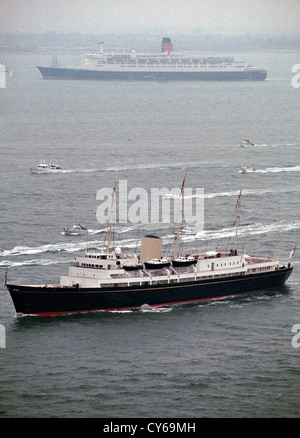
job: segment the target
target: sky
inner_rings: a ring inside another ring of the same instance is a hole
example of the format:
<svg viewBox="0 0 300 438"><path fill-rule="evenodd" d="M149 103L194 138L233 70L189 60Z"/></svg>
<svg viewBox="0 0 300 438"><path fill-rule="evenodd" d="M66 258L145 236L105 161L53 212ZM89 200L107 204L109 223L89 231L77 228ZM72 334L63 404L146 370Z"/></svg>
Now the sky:
<svg viewBox="0 0 300 438"><path fill-rule="evenodd" d="M103 33L134 33L152 30L163 32L178 31L187 34L192 33L196 30L204 33L221 34L230 34L289 35L300 36L300 0L0 0L0 32L40 33L50 31L60 32Z"/></svg>

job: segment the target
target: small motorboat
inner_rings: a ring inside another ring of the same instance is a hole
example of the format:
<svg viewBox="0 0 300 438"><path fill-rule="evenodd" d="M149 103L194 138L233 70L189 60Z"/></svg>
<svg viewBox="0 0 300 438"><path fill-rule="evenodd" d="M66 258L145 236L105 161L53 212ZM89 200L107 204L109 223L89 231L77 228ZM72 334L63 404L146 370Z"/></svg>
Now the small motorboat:
<svg viewBox="0 0 300 438"><path fill-rule="evenodd" d="M255 145L248 140L242 140L242 142L240 144L241 147L252 147Z"/></svg>
<svg viewBox="0 0 300 438"><path fill-rule="evenodd" d="M196 235L196 233L192 228L187 227L180 229L180 230L179 234L183 236L189 236Z"/></svg>
<svg viewBox="0 0 300 438"><path fill-rule="evenodd" d="M84 235L88 234L88 229L84 227L79 223L74 225L70 228L64 228L63 233L63 234L68 235Z"/></svg>
<svg viewBox="0 0 300 438"><path fill-rule="evenodd" d="M167 267L169 267L171 263L171 261L165 258L161 258L163 259L152 259L148 261L145 261L144 264L146 269L159 269Z"/></svg>
<svg viewBox="0 0 300 438"><path fill-rule="evenodd" d="M192 256L179 256L172 261L172 265L175 267L189 266L190 265L195 264L197 263L197 259L196 259Z"/></svg>
<svg viewBox="0 0 300 438"><path fill-rule="evenodd" d="M49 164L42 160L39 164L34 167L36 168L30 168L31 172L34 173L49 173L58 171L62 170L62 167L60 165L54 164Z"/></svg>
<svg viewBox="0 0 300 438"><path fill-rule="evenodd" d="M246 173L255 172L255 169L254 168L250 166L245 166L247 167L241 167L241 173Z"/></svg>

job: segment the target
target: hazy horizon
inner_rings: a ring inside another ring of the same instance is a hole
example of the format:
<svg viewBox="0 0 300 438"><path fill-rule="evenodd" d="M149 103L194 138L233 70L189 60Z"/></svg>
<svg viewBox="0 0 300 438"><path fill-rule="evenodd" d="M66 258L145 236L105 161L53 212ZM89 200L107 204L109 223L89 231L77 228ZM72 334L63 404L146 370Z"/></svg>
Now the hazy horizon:
<svg viewBox="0 0 300 438"><path fill-rule="evenodd" d="M51 0L0 0L0 25L1 33L35 33L54 32L95 33L99 34L108 33L120 34L125 33L158 32L162 34L183 32L187 34L195 32L224 35L237 34L291 36L300 36L300 0L250 0L246 1L226 0L112 0Z"/></svg>

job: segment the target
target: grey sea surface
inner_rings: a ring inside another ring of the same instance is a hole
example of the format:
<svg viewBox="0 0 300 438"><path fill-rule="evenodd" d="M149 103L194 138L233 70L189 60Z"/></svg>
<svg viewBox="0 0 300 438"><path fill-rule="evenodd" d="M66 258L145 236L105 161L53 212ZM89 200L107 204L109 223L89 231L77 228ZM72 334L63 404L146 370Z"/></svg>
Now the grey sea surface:
<svg viewBox="0 0 300 438"><path fill-rule="evenodd" d="M290 252L300 237L300 90L292 87L292 66L298 62L298 54L268 53L234 55L269 71L265 82L122 82L44 81L36 67L37 63L50 64L47 55L10 55L8 61L13 74L0 94L0 167L1 183L0 200L1 222L0 245L0 323L5 329L5 348L0 348L0 418L34 417L109 418L299 417L300 387L299 354L292 327L300 322L300 270L297 248L293 260L295 268L285 287L241 297L198 304L152 309L145 307L138 311L102 312L51 317L32 317L16 318L13 304L4 283L5 268L10 282L31 283L57 282L77 255L83 254L86 248L99 246L103 241L104 225L97 221L96 213L100 201L95 198L99 189L113 186L115 181L127 180L128 190L138 187L150 192L151 188L180 188L183 176L187 171L187 187L204 189L204 229L182 239L180 248L202 250L229 247L234 240L236 199L242 188L242 198L238 245L248 253L274 255L287 264ZM119 223L112 242L126 252L138 251L143 234L154 233L162 237L165 251L171 251L175 242L171 224L163 223L153 224ZM43 159L61 165L64 169L56 174L34 175L29 170ZM79 222L91 231L88 237L63 235L63 229ZM239 146L242 139L248 139L256 145L245 149ZM72 55L60 60L70 64L78 60ZM240 169L251 165L255 170L244 175Z"/></svg>

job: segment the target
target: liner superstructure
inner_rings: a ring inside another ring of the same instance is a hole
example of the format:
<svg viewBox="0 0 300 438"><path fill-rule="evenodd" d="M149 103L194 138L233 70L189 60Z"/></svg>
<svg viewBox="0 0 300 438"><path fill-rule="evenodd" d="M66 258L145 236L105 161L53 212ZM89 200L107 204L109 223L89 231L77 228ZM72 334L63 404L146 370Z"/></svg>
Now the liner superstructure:
<svg viewBox="0 0 300 438"><path fill-rule="evenodd" d="M235 62L233 57L220 57L204 56L197 54L175 53L170 38L163 38L162 43L162 53L139 53L134 50L130 53L126 52L117 53L113 52L104 53L103 48L103 43L99 42L99 49L98 53L86 54L82 64L77 66L58 66L56 61L53 66L37 66L44 79L110 80L148 80L152 81L191 80L242 81L261 81L266 79L267 73L266 69L253 67L244 62Z"/></svg>

